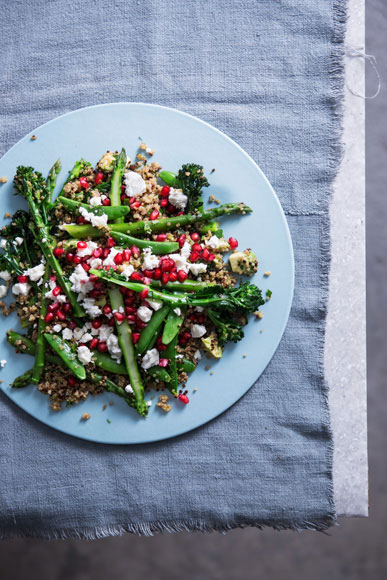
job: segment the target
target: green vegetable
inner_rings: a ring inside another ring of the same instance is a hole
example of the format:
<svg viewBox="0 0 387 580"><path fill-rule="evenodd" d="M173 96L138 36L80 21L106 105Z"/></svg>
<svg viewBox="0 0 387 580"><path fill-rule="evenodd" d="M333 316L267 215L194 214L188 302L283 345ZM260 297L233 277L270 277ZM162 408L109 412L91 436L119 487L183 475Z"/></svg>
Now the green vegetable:
<svg viewBox="0 0 387 580"><path fill-rule="evenodd" d="M49 192L49 197L48 195L46 207L47 209L50 207L54 190L56 185L57 179L62 167L61 164L60 159L58 159L51 168L47 177L46 182L46 186Z"/></svg>
<svg viewBox="0 0 387 580"><path fill-rule="evenodd" d="M203 289L210 287L219 287L219 285L215 283L207 282L202 282L194 280L187 280L183 282L167 282L166 284L162 284L160 280L156 280L152 279L149 286L160 289L161 288L174 291L181 292L196 292Z"/></svg>
<svg viewBox="0 0 387 580"><path fill-rule="evenodd" d="M72 350L68 342L56 336L45 332L44 336L48 343L51 347L59 356L70 370L74 373L76 377L83 381L86 377L86 372L84 366L80 362L76 355Z"/></svg>
<svg viewBox="0 0 387 580"><path fill-rule="evenodd" d="M177 335L183 323L184 319L184 312L180 315L177 314L171 309L166 320L162 336L162 344L168 345Z"/></svg>
<svg viewBox="0 0 387 580"><path fill-rule="evenodd" d="M158 175L165 183L171 187L182 189L184 193L188 197L186 211L191 212L198 210L202 211L203 207L202 194L202 189L209 186L208 180L204 175L203 167L200 165L192 163L188 164L184 164L177 175L168 171L163 171Z"/></svg>
<svg viewBox="0 0 387 580"><path fill-rule="evenodd" d="M106 353L101 353L97 350L93 352L93 361L95 365L104 370L110 372L114 374L123 375L127 376L127 371L125 366L123 363L119 363L113 359Z"/></svg>
<svg viewBox="0 0 387 580"><path fill-rule="evenodd" d="M196 364L195 364L191 361L187 359L181 359L177 360L177 366L179 370L184 372L189 373L193 372L196 368Z"/></svg>
<svg viewBox="0 0 387 580"><path fill-rule="evenodd" d="M49 207L51 212L55 209L58 203L58 197L65 195L64 187L71 181L78 179L91 165L90 163L86 161L82 158L82 159L76 162L73 168L69 171L68 176L60 191L59 195L53 203L51 203Z"/></svg>
<svg viewBox="0 0 387 580"><path fill-rule="evenodd" d="M222 348L218 342L217 336L215 333L211 333L208 337L202 337L201 342L204 350L211 356L216 359L222 358L223 352Z"/></svg>
<svg viewBox="0 0 387 580"><path fill-rule="evenodd" d="M223 312L221 314L211 309L207 309L206 313L215 326L219 344L223 346L230 341L236 343L243 339L244 335L243 327L233 318L232 314Z"/></svg>
<svg viewBox="0 0 387 580"><path fill-rule="evenodd" d="M217 217L224 215L251 213L252 210L246 205L242 203L228 203L208 210L204 210L196 214L187 214L180 216L162 218L152 221L142 221L127 223L113 224L110 228L111 233L116 232L125 233L131 235L142 235L154 232L164 232L197 223L210 221ZM98 238L104 234L101 230L90 225L66 225L65 230L73 237L82 239L87 237Z"/></svg>
<svg viewBox="0 0 387 580"><path fill-rule="evenodd" d="M272 295L272 291L271 290L267 290L266 293L266 300L269 300L270 299Z"/></svg>
<svg viewBox="0 0 387 580"><path fill-rule="evenodd" d="M151 377L163 382L168 383L171 381L171 377L167 370L164 368L159 366L155 366L153 367L152 367L147 370L147 374L151 376Z"/></svg>
<svg viewBox="0 0 387 580"><path fill-rule="evenodd" d="M142 354L150 348L150 344L152 340L157 338L159 331L164 319L167 315L169 311L168 305L164 305L161 309L153 313L152 317L147 325L142 331L138 342L135 349L138 354Z"/></svg>
<svg viewBox="0 0 387 580"><path fill-rule="evenodd" d="M13 216L11 223L1 229L1 236L7 240L6 246L0 256L0 270L5 270L10 273L13 277L23 274L25 267L32 267L40 262L40 250L35 241L30 228L30 217L29 213L23 210L17 210ZM23 239L23 243L19 245L15 241L16 236ZM36 290L39 288L35 282L29 281L30 285Z"/></svg>
<svg viewBox="0 0 387 580"><path fill-rule="evenodd" d="M229 261L232 271L238 274L247 276L252 275L257 272L258 268L258 262L257 258L255 254L251 249L247 249L247 250L235 252L230 256Z"/></svg>
<svg viewBox="0 0 387 580"><path fill-rule="evenodd" d="M32 382L32 375L33 371L32 369L28 371L27 371L14 379L10 386L13 388L23 388L29 386Z"/></svg>
<svg viewBox="0 0 387 580"><path fill-rule="evenodd" d="M32 381L34 384L38 384L40 380L44 368L45 358L45 348L46 344L44 339L44 335L46 326L45 317L47 313L47 301L42 292L41 302L41 306L38 324L36 344L34 367L33 365ZM43 280L43 289L45 285L49 278L50 270L46 264Z"/></svg>
<svg viewBox="0 0 387 580"><path fill-rule="evenodd" d="M115 240L126 247L134 245L141 249L150 248L153 254L158 255L162 255L175 252L180 248L178 242L160 242L149 240L145 240L133 237L119 232L111 231L111 235L113 238Z"/></svg>
<svg viewBox="0 0 387 580"><path fill-rule="evenodd" d="M121 187L122 179L126 166L127 162L127 158L126 153L123 147L120 154L116 156L115 165L113 171L111 183L110 198L112 207L117 206L121 206ZM119 223L124 220L121 218L117 218L114 222Z"/></svg>
<svg viewBox="0 0 387 580"><path fill-rule="evenodd" d="M128 374L136 402L136 407L139 414L144 417L148 414L148 407L144 398L144 388L141 379L140 373L137 364L136 356L132 340L132 331L126 319L120 324L116 323L118 338L123 355ZM123 309L123 300L118 288L113 287L108 290L112 309L118 311L122 307Z"/></svg>
<svg viewBox="0 0 387 580"><path fill-rule="evenodd" d="M176 397L177 395L178 380L177 373L177 363L176 359L177 353L176 349L178 338L177 334L174 339L170 342L167 348L164 352L165 358L169 358L169 365L171 380L167 384L168 388L172 394Z"/></svg>
<svg viewBox="0 0 387 580"><path fill-rule="evenodd" d="M128 206L94 206L67 198L59 195L58 199L63 205L67 209L74 213L79 214L79 208L82 207L92 214L99 215L106 214L109 220L114 220L120 217L122 217L129 213L130 209Z"/></svg>
<svg viewBox="0 0 387 580"><path fill-rule="evenodd" d="M164 170L159 173L159 178L167 185L171 187L178 187L177 177L175 173L168 171L164 171Z"/></svg>

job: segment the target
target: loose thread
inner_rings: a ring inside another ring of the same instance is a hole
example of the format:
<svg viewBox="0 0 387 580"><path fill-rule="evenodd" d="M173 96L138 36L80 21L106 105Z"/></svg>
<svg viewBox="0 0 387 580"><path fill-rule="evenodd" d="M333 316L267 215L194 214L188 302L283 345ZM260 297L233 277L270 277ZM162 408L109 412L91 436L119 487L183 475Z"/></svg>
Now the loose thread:
<svg viewBox="0 0 387 580"><path fill-rule="evenodd" d="M374 55L368 54L364 51L353 47L348 44L345 49L345 53L347 57L352 58L362 58L365 62L370 64L376 75L378 84L376 90L374 94L369 96L360 94L355 91L346 83L348 90L355 96L365 99L372 99L376 98L379 94L381 90L381 77L379 72L377 68L376 59Z"/></svg>

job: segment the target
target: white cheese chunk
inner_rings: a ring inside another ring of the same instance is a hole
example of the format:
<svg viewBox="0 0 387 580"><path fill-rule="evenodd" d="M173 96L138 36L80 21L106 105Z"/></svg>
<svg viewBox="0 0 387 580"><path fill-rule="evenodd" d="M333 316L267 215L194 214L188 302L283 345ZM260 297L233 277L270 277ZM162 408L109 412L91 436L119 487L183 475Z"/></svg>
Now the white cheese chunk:
<svg viewBox="0 0 387 580"><path fill-rule="evenodd" d="M5 281L7 282L8 281L11 279L11 276L9 272L7 271L0 271L0 278Z"/></svg>
<svg viewBox="0 0 387 580"><path fill-rule="evenodd" d="M186 206L188 201L188 197L183 193L181 189L177 189L171 188L168 199L171 204L177 208L181 210L184 210Z"/></svg>
<svg viewBox="0 0 387 580"><path fill-rule="evenodd" d="M192 337L195 338L199 338L203 336L206 332L207 331L205 326L199 324L195 324L192 326L191 333Z"/></svg>
<svg viewBox="0 0 387 580"><path fill-rule="evenodd" d="M192 263L194 264L190 264L189 269L191 273L195 276L199 276L198 275L203 273L206 272L207 268L207 265L202 263Z"/></svg>
<svg viewBox="0 0 387 580"><path fill-rule="evenodd" d="M150 248L146 248L143 252L143 268L147 270L152 270L158 267L159 265L160 259L156 256L152 254L152 250Z"/></svg>
<svg viewBox="0 0 387 580"><path fill-rule="evenodd" d="M144 322L149 322L149 321L151 318L153 313L151 309L146 306L142 306L138 308L137 313L138 318Z"/></svg>
<svg viewBox="0 0 387 580"><path fill-rule="evenodd" d="M71 340L73 337L73 331L69 328L64 328L62 332L62 338L65 340Z"/></svg>
<svg viewBox="0 0 387 580"><path fill-rule="evenodd" d="M77 355L80 362L85 365L91 362L92 358L92 353L90 349L86 346L79 346L77 349Z"/></svg>
<svg viewBox="0 0 387 580"><path fill-rule="evenodd" d="M34 267L28 269L24 271L24 275L29 276L30 280L35 282L39 280L43 277L45 271L45 267L43 263L41 263Z"/></svg>
<svg viewBox="0 0 387 580"><path fill-rule="evenodd" d="M140 174L136 172L129 170L124 175L125 192L128 197L136 197L146 192L146 184L144 180Z"/></svg>
<svg viewBox="0 0 387 580"><path fill-rule="evenodd" d="M6 296L8 292L8 287L4 285L1 285L0 288L0 299Z"/></svg>
<svg viewBox="0 0 387 580"><path fill-rule="evenodd" d="M155 311L157 311L162 308L163 304L161 301L150 299L147 298L147 301L150 307Z"/></svg>
<svg viewBox="0 0 387 580"><path fill-rule="evenodd" d="M31 286L27 283L17 283L12 287L12 291L15 296L22 295L27 296L31 288Z"/></svg>
<svg viewBox="0 0 387 580"><path fill-rule="evenodd" d="M94 227L101 228L107 227L108 217L106 214L102 213L101 215L97 215L87 211L84 207L80 206L79 209L79 213L83 216L85 220L91 223Z"/></svg>
<svg viewBox="0 0 387 580"><path fill-rule="evenodd" d="M147 351L143 357L142 360L141 365L144 370L147 370L153 366L158 365L159 363L159 354L158 349L154 348L152 349Z"/></svg>

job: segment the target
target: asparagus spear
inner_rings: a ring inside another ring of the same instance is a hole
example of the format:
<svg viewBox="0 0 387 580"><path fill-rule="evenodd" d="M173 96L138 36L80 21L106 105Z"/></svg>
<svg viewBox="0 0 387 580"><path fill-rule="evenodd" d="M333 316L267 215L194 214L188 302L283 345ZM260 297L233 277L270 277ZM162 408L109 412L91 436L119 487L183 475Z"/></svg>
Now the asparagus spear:
<svg viewBox="0 0 387 580"><path fill-rule="evenodd" d="M44 338L44 334L46 325L45 318L47 311L47 301L45 298L44 293L45 285L49 278L50 270L46 264L43 280L43 283L41 295L41 303L40 314L37 331L38 335L36 341L35 358L32 375L32 383L38 384L40 380L44 366L45 360L45 347L46 343Z"/></svg>
<svg viewBox="0 0 387 580"><path fill-rule="evenodd" d="M111 207L117 206L121 206L121 185L122 179L125 169L127 162L127 158L126 153L123 147L120 154L116 156L116 160L115 165L112 176L111 185L110 195ZM119 223L123 221L122 217L115 219L115 223Z"/></svg>
<svg viewBox="0 0 387 580"><path fill-rule="evenodd" d="M252 209L242 203L229 203L193 214L164 218L152 221L142 221L127 223L114 224L110 226L111 232L117 232L132 235L142 235L154 232L163 232L168 231L196 223L210 221L217 217L224 215L251 213ZM97 238L103 235L102 231L90 225L66 225L65 228L69 235L78 239L88 237Z"/></svg>
<svg viewBox="0 0 387 580"><path fill-rule="evenodd" d="M52 197L56 184L58 176L62 168L60 159L58 159L51 168L47 177L46 182L46 186L49 192L49 196L48 197L45 205L48 207L51 205Z"/></svg>
<svg viewBox="0 0 387 580"><path fill-rule="evenodd" d="M136 407L139 414L145 417L148 412L148 407L144 399L144 388L141 379L140 373L137 364L136 356L132 340L132 331L126 319L120 324L116 323L118 338L123 355L131 385L133 390L136 401ZM123 298L118 288L113 287L109 289L109 296L112 308L115 311L119 311L121 306L123 309Z"/></svg>
<svg viewBox="0 0 387 580"><path fill-rule="evenodd" d="M30 370L15 378L13 382L9 385L13 388L22 388L26 387L30 385L32 381L32 377L33 371L31 368Z"/></svg>
<svg viewBox="0 0 387 580"><path fill-rule="evenodd" d="M134 245L141 249L150 248L153 254L158 255L162 255L175 252L180 248L178 242L168 241L164 242L160 242L149 240L145 240L133 237L119 232L111 231L111 235L113 238L115 240L126 247Z"/></svg>
<svg viewBox="0 0 387 580"><path fill-rule="evenodd" d="M83 158L75 163L73 168L69 171L67 179L63 185L58 197L55 200L55 201L48 206L51 212L57 207L58 201L59 196L63 196L65 192L64 189L65 185L71 181L77 179L84 170L88 167L90 167L90 163L86 161Z"/></svg>

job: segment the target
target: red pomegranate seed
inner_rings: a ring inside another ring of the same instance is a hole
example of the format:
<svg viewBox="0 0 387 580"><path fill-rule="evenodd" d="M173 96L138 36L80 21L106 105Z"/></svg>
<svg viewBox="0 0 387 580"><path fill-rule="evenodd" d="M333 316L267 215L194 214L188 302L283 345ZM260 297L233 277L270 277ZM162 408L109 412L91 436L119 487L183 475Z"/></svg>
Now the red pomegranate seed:
<svg viewBox="0 0 387 580"><path fill-rule="evenodd" d="M153 278L156 280L160 279L162 274L161 270L160 268L156 268L153 273Z"/></svg>
<svg viewBox="0 0 387 580"><path fill-rule="evenodd" d="M160 207L164 208L168 206L168 200L164 198L160 200Z"/></svg>
<svg viewBox="0 0 387 580"><path fill-rule="evenodd" d="M71 304L67 302L62 305L62 308L65 313L69 313L71 310Z"/></svg>
<svg viewBox="0 0 387 580"><path fill-rule="evenodd" d="M126 195L122 194L121 194L120 198L121 204L123 204L126 198Z"/></svg>
<svg viewBox="0 0 387 580"><path fill-rule="evenodd" d="M105 198L104 200L103 198L102 204L105 206L110 206L111 204L111 202L109 198Z"/></svg>
<svg viewBox="0 0 387 580"><path fill-rule="evenodd" d="M137 318L138 317L134 314L128 314L127 317L126 317L129 324L134 324L136 322Z"/></svg>
<svg viewBox="0 0 387 580"><path fill-rule="evenodd" d="M71 321L68 322L68 327L72 330L74 330L76 327L77 326L75 322L71 320Z"/></svg>
<svg viewBox="0 0 387 580"><path fill-rule="evenodd" d="M195 232L190 235L191 239L195 242L198 242L200 240L200 236L199 233Z"/></svg>
<svg viewBox="0 0 387 580"><path fill-rule="evenodd" d="M127 249L123 250L123 257L124 261L129 261L131 257L131 251L130 249Z"/></svg>
<svg viewBox="0 0 387 580"><path fill-rule="evenodd" d="M45 317L45 319L44 319L46 323L50 323L54 318L54 316L53 312L48 312Z"/></svg>
<svg viewBox="0 0 387 580"><path fill-rule="evenodd" d="M61 295L62 290L60 286L56 286L52 291L53 296L55 296L55 297L59 295L60 293Z"/></svg>
<svg viewBox="0 0 387 580"><path fill-rule="evenodd" d="M191 337L191 333L187 331L186 331L182 333L182 338L186 339L184 340L189 340Z"/></svg>
<svg viewBox="0 0 387 580"><path fill-rule="evenodd" d="M139 341L140 337L140 333L138 333L134 332L133 334L132 332L132 340L133 344L135 344Z"/></svg>
<svg viewBox="0 0 387 580"><path fill-rule="evenodd" d="M97 338L93 338L90 342L90 348L93 349L97 348L98 344L99 344L99 340Z"/></svg>
<svg viewBox="0 0 387 580"><path fill-rule="evenodd" d="M89 292L91 298L97 299L101 297L102 295L102 291L98 289L94 289Z"/></svg>
<svg viewBox="0 0 387 580"><path fill-rule="evenodd" d="M123 262L123 254L121 253L119 253L114 256L113 260L116 265L121 265Z"/></svg>
<svg viewBox="0 0 387 580"><path fill-rule="evenodd" d="M86 263L82 263L82 265L83 269L87 272L89 271L91 267L90 265Z"/></svg>
<svg viewBox="0 0 387 580"><path fill-rule="evenodd" d="M186 236L185 234L181 234L178 239L179 246L182 247L183 247L186 240Z"/></svg>
<svg viewBox="0 0 387 580"><path fill-rule="evenodd" d="M98 172L95 177L95 184L97 185L101 183L103 181L104 175L102 172Z"/></svg>
<svg viewBox="0 0 387 580"><path fill-rule="evenodd" d="M139 294L140 298L143 300L147 297L149 293L149 289L148 288L144 288Z"/></svg>
<svg viewBox="0 0 387 580"><path fill-rule="evenodd" d="M170 213L175 213L177 210L177 208L171 204L168 204L167 208Z"/></svg>
<svg viewBox="0 0 387 580"><path fill-rule="evenodd" d="M127 289L125 287L121 286L119 288L120 293L124 296L126 295L127 291Z"/></svg>
<svg viewBox="0 0 387 580"><path fill-rule="evenodd" d="M177 278L178 278L180 282L184 282L187 279L188 275L187 273L182 270L178 270L177 274Z"/></svg>
<svg viewBox="0 0 387 580"><path fill-rule="evenodd" d="M199 254L202 250L202 246L200 244L196 243L195 242L192 246L192 251L199 252Z"/></svg>
<svg viewBox="0 0 387 580"><path fill-rule="evenodd" d="M153 278L153 271L151 270L144 270L144 272L143 272L145 277L150 279Z"/></svg>
<svg viewBox="0 0 387 580"><path fill-rule="evenodd" d="M208 258L210 254L209 250L206 248L204 248L202 252L202 257L204 260L208 260Z"/></svg>
<svg viewBox="0 0 387 580"><path fill-rule="evenodd" d="M236 238L232 237L231 236L228 240L229 244L231 249L236 249L238 246L238 242Z"/></svg>
<svg viewBox="0 0 387 580"><path fill-rule="evenodd" d="M130 204L131 209L138 209L141 205L142 204L138 201L134 201L136 202Z"/></svg>
<svg viewBox="0 0 387 580"><path fill-rule="evenodd" d="M78 255L74 255L72 262L77 265L80 264L82 260L81 259Z"/></svg>
<svg viewBox="0 0 387 580"><path fill-rule="evenodd" d="M160 192L160 195L165 198L167 198L169 195L170 191L170 187L168 186L163 186Z"/></svg>
<svg viewBox="0 0 387 580"><path fill-rule="evenodd" d="M28 281L28 277L24 275L21 275L17 276L17 281L20 283L27 283Z"/></svg>
<svg viewBox="0 0 387 580"><path fill-rule="evenodd" d="M87 247L87 243L84 241L78 241L77 243L77 247L79 250L86 249Z"/></svg>
<svg viewBox="0 0 387 580"><path fill-rule="evenodd" d="M169 280L169 276L168 272L163 272L162 277L162 283L166 285Z"/></svg>
<svg viewBox="0 0 387 580"><path fill-rule="evenodd" d="M140 250L137 246L133 245L130 250L133 256L133 257L138 258L140 255Z"/></svg>
<svg viewBox="0 0 387 580"><path fill-rule="evenodd" d="M110 252L110 249L108 248L104 248L103 251L103 258L107 258Z"/></svg>
<svg viewBox="0 0 387 580"><path fill-rule="evenodd" d="M164 368L165 367L168 365L169 361L167 358L161 358L159 361L159 366Z"/></svg>
<svg viewBox="0 0 387 580"><path fill-rule="evenodd" d="M77 381L75 377L73 376L69 376L68 379L68 385L73 388L77 386Z"/></svg>
<svg viewBox="0 0 387 580"><path fill-rule="evenodd" d="M137 321L136 325L139 330L142 330L147 327L147 323L144 322L140 320L137 320Z"/></svg>
<svg viewBox="0 0 387 580"><path fill-rule="evenodd" d="M132 306L125 306L125 313L128 315L136 314L137 310L137 308Z"/></svg>
<svg viewBox="0 0 387 580"><path fill-rule="evenodd" d="M178 397L179 400L184 404L188 404L189 402L189 397L188 399L187 395L183 394L179 394Z"/></svg>
<svg viewBox="0 0 387 580"><path fill-rule="evenodd" d="M144 284L149 285L151 284L151 279L147 277L144 277L143 280L142 280Z"/></svg>
<svg viewBox="0 0 387 580"><path fill-rule="evenodd" d="M102 321L98 319L96 319L92 321L92 327L95 329L99 329L102 325Z"/></svg>
<svg viewBox="0 0 387 580"><path fill-rule="evenodd" d="M185 339L181 337L179 339L179 345L184 346L186 346L188 341Z"/></svg>
<svg viewBox="0 0 387 580"><path fill-rule="evenodd" d="M60 321L64 321L66 320L66 316L64 312L61 310L57 310L56 315L56 316Z"/></svg>
<svg viewBox="0 0 387 580"><path fill-rule="evenodd" d="M74 258L74 254L70 252L68 254L67 252L66 259L68 262L72 262Z"/></svg>
<svg viewBox="0 0 387 580"><path fill-rule="evenodd" d="M115 320L113 316L111 319L109 319L107 323L109 327L114 327L115 325Z"/></svg>
<svg viewBox="0 0 387 580"><path fill-rule="evenodd" d="M121 186L121 192L124 193L125 193L126 189L125 185L123 183Z"/></svg>
<svg viewBox="0 0 387 580"><path fill-rule="evenodd" d="M143 277L140 272L133 272L131 275L131 280L136 281L142 281L143 279Z"/></svg>
<svg viewBox="0 0 387 580"><path fill-rule="evenodd" d="M216 257L216 255L212 253L209 254L211 255L209 255L207 260L210 262L214 261Z"/></svg>
<svg viewBox="0 0 387 580"><path fill-rule="evenodd" d="M117 322L120 323L124 321L125 319L125 315L123 313L119 312L114 312L114 316Z"/></svg>
<svg viewBox="0 0 387 580"><path fill-rule="evenodd" d="M205 321L205 316L201 314L196 317L196 319L199 324L203 324Z"/></svg>
<svg viewBox="0 0 387 580"><path fill-rule="evenodd" d="M56 275L54 274L52 274L49 279L50 279L50 280L55 282L56 280Z"/></svg>
<svg viewBox="0 0 387 580"><path fill-rule="evenodd" d="M86 219L82 216L77 217L77 221L76 219L77 224L86 224L88 223Z"/></svg>
<svg viewBox="0 0 387 580"><path fill-rule="evenodd" d="M156 238L156 241L160 242L164 242L167 238L167 235L165 234L158 234Z"/></svg>
<svg viewBox="0 0 387 580"><path fill-rule="evenodd" d="M191 252L190 256L190 260L191 262L195 262L200 258L200 254L197 252Z"/></svg>
<svg viewBox="0 0 387 580"><path fill-rule="evenodd" d="M169 281L172 282L178 281L177 280L177 273L174 271L173 271L169 273Z"/></svg>
<svg viewBox="0 0 387 580"><path fill-rule="evenodd" d="M157 219L158 219L159 215L159 211L157 210L153 210L150 215L150 220L153 221Z"/></svg>
<svg viewBox="0 0 387 580"><path fill-rule="evenodd" d="M99 342L97 348L99 352L106 352L108 350L107 343L105 342Z"/></svg>
<svg viewBox="0 0 387 580"><path fill-rule="evenodd" d="M125 305L128 306L132 306L135 300L135 297L130 296L126 295L124 301Z"/></svg>
<svg viewBox="0 0 387 580"><path fill-rule="evenodd" d="M107 247L110 248L114 247L116 244L115 240L111 237L108 237L107 242Z"/></svg>
<svg viewBox="0 0 387 580"><path fill-rule="evenodd" d="M101 258L102 254L103 254L103 250L100 248L95 249L92 253L92 256L95 258Z"/></svg>
<svg viewBox="0 0 387 580"><path fill-rule="evenodd" d="M95 274L90 274L89 279L90 282L94 283L96 282L100 282L98 276L94 275Z"/></svg>
<svg viewBox="0 0 387 580"><path fill-rule="evenodd" d="M48 307L48 311L50 312L54 312L58 309L60 305L59 302L52 302Z"/></svg>
<svg viewBox="0 0 387 580"><path fill-rule="evenodd" d="M61 257L64 253L64 249L59 247L55 248L53 252L54 256L58 258L59 257Z"/></svg>
<svg viewBox="0 0 387 580"><path fill-rule="evenodd" d="M181 216L184 215L184 210L183 212L182 210L178 212L177 215L177 216Z"/></svg>
<svg viewBox="0 0 387 580"><path fill-rule="evenodd" d="M107 315L111 314L112 310L110 306L109 305L106 305L103 307L103 311L105 315Z"/></svg>
<svg viewBox="0 0 387 580"><path fill-rule="evenodd" d="M80 184L83 189L88 190L89 188L89 183L88 183L86 178L84 177L80 177L79 180Z"/></svg>

